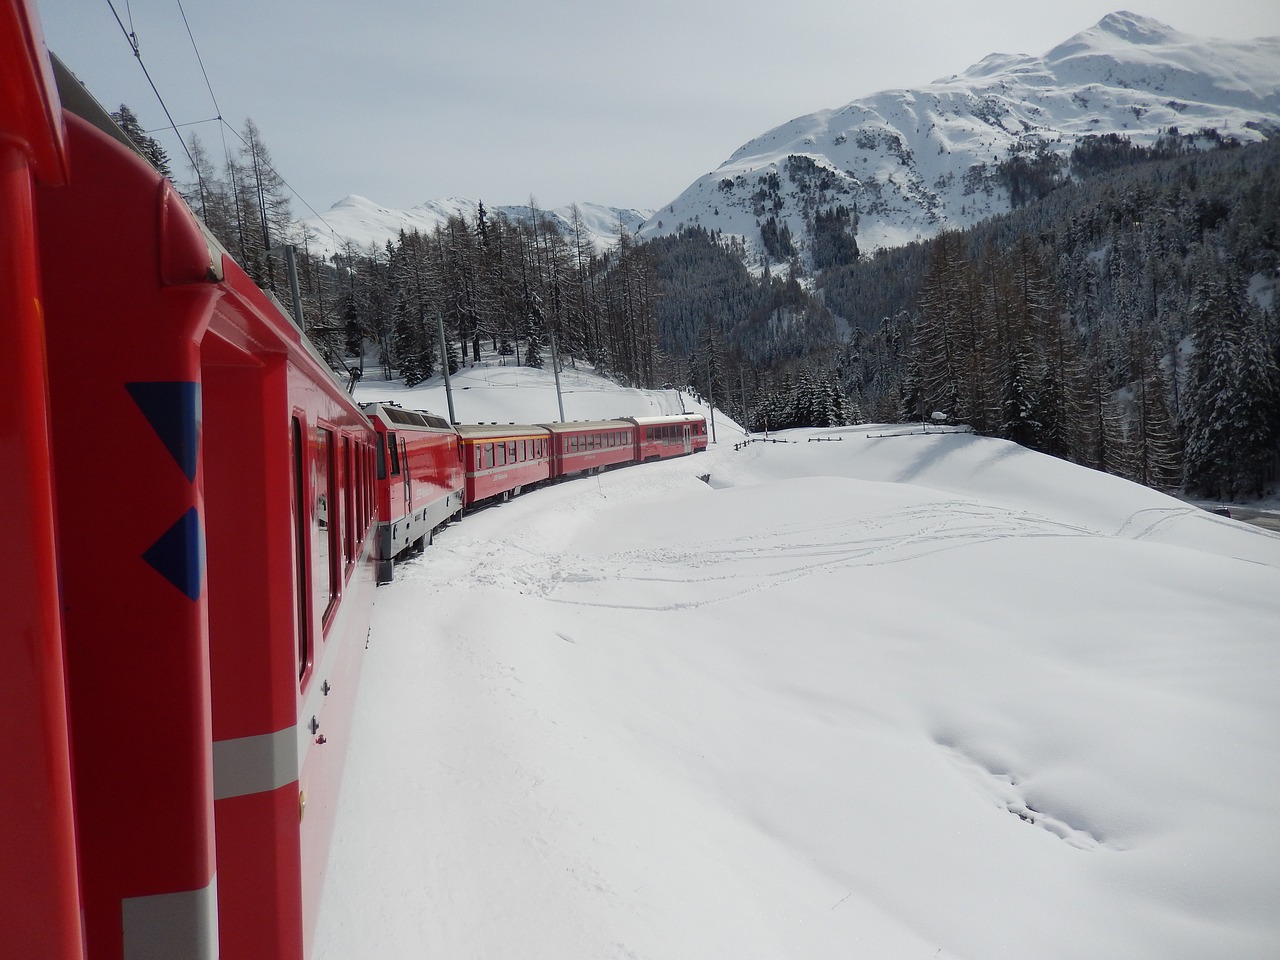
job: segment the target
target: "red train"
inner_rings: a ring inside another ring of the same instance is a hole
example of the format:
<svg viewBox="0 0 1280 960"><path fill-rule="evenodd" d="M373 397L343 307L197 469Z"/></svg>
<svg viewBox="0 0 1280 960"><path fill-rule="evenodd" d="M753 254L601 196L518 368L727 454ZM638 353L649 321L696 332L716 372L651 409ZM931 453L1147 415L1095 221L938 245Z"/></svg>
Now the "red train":
<svg viewBox="0 0 1280 960"><path fill-rule="evenodd" d="M529 425L498 423L450 426L441 418L384 403L365 405L380 434L378 474L390 478L390 494L380 493L377 552L380 583L392 580L394 560L419 552L444 522L479 504L494 500L506 500L544 483L597 473L606 468L705 451L708 444L706 418L695 414ZM434 510L417 508L428 501L436 506Z"/></svg>
<svg viewBox="0 0 1280 960"><path fill-rule="evenodd" d="M82 87L47 57L32 0L0 0L0 332L11 364L0 384L0 675L5 678L0 844L0 956L29 958L306 957L310 952L377 576L389 578L393 557L425 546L439 526L477 503L507 498L533 485L611 466L706 449L705 425L699 417L646 418L562 425L453 427L438 418L388 405L356 406L301 333L207 234L168 182L141 159Z"/></svg>
<svg viewBox="0 0 1280 960"><path fill-rule="evenodd" d="M7 957L303 957L315 923L350 721L372 605L377 434L297 329L207 235L165 178L140 159L72 77L51 67L30 0L0 0L0 323L14 364L0 391L0 509L3 513L0 657L7 686L0 820L0 955Z"/></svg>
<svg viewBox="0 0 1280 960"><path fill-rule="evenodd" d="M456 431L444 420L429 414L405 410L391 404L369 403L362 406L377 432L377 530L374 549L380 583L391 580L393 558L419 551L431 542L435 531L463 510L463 461Z"/></svg>

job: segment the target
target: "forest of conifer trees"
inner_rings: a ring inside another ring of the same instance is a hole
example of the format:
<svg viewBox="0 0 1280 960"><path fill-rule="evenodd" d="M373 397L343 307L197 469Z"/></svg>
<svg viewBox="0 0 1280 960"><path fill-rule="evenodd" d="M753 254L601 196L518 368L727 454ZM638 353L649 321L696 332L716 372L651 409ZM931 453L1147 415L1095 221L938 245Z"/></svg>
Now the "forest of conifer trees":
<svg viewBox="0 0 1280 960"><path fill-rule="evenodd" d="M183 194L228 249L263 288L284 290L281 244L296 245L306 327L333 364L357 379L367 358L377 357L381 375L418 383L440 371L440 326L450 369L478 360L483 349L513 364L542 366L555 348L563 364L584 363L628 386L691 388L754 430L927 419L939 412L952 422L1152 486L1225 499L1258 494L1275 482L1280 425L1280 325L1273 300L1280 248L1280 139L1244 147L1205 132L1140 149L1117 137L1086 139L1066 161L1011 156L1008 179L1019 187L1017 210L965 230L860 258L854 242L805 261L793 244L772 271L749 270L742 241L695 228L640 244L624 230L610 250L597 250L576 209L566 232L533 207L529 218L453 217L429 234L403 233L379 249L344 248L330 257L292 218L287 191L252 121L246 121L238 150L218 167L198 140L193 146L194 170ZM818 211L816 227L857 224L857 210Z"/></svg>
<svg viewBox="0 0 1280 960"><path fill-rule="evenodd" d="M1280 253L1280 143L1274 140L1245 147L1201 133L1212 149L1193 149L1172 137L1160 150L1139 150L1117 137L1085 141L1072 158L1074 176L1008 215L879 257L821 280L828 304L855 326L843 363L873 418L919 418L936 410L986 433L1163 489L1179 487L1212 499L1258 495L1275 482L1280 428L1280 332L1274 298Z"/></svg>

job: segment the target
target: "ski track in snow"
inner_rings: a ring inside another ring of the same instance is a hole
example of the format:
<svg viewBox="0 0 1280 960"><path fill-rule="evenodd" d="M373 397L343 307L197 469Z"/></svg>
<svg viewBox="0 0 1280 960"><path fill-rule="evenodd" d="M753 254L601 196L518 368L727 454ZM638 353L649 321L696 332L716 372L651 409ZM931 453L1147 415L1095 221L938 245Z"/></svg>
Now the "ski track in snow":
<svg viewBox="0 0 1280 960"><path fill-rule="evenodd" d="M870 567L909 562L942 552L1013 538L1093 537L1106 535L1087 527L1057 521L1025 511L1013 511L974 502L952 501L900 508L867 516L820 523L782 523L735 537L689 544L621 551L601 557L570 553L550 556L517 541L498 545L483 540L460 545L438 576L473 588L510 586L552 602L598 608L669 611L695 608L730 601L762 589L775 589L808 577L851 567ZM677 601L634 602L634 596L652 594L628 588L637 584L663 584L689 588L694 595ZM1127 521L1115 536L1137 540L1170 520L1194 509L1167 511L1141 529L1134 524L1141 510ZM601 584L611 585L621 596L613 601L583 600L574 593L600 594ZM507 554L514 548L529 558L515 571Z"/></svg>
<svg viewBox="0 0 1280 960"><path fill-rule="evenodd" d="M1262 838L1275 836L1275 614L1279 537L992 440L877 441L766 446L620 470L538 489L452 524L423 557L397 566L396 581L379 599L380 613L339 821L351 832L329 886L325 957L704 957L865 956L1176 960L1215 956L1271 960L1276 873ZM983 585L985 566L1015 574L1019 589ZM1059 563L1056 589L1038 573Z"/></svg>

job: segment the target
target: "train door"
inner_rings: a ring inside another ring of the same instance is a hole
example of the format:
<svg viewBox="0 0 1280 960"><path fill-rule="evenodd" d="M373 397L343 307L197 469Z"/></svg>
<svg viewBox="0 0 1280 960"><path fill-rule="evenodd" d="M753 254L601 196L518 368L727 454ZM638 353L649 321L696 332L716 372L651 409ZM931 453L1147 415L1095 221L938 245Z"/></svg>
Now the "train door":
<svg viewBox="0 0 1280 960"><path fill-rule="evenodd" d="M399 441L401 454L400 460L403 465L404 515L409 516L412 512L413 507L412 492L412 472L410 468L406 441L402 436Z"/></svg>
<svg viewBox="0 0 1280 960"><path fill-rule="evenodd" d="M683 453L687 454L692 453L691 426L685 423L682 427Z"/></svg>
<svg viewBox="0 0 1280 960"><path fill-rule="evenodd" d="M339 513L325 482L331 461L317 478L308 462L320 453L320 436L328 435L288 400L286 361L275 354L265 361L221 335L230 316L217 313L201 345L203 471L206 524L209 683L211 700L214 838L216 846L217 949L222 957L295 956L302 939L302 907L295 891L301 886L298 820L298 766L294 712L298 686L310 672L318 650L320 615L312 615L313 592L323 601L332 589L328 560L331 531L318 525L325 507L336 522ZM264 869L263 848L272 850L272 869Z"/></svg>

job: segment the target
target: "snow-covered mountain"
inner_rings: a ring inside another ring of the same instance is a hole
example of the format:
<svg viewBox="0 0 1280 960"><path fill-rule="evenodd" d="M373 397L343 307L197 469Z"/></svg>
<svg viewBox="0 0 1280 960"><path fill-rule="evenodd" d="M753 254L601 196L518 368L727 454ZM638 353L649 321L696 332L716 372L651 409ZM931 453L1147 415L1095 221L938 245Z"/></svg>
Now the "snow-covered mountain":
<svg viewBox="0 0 1280 960"><path fill-rule="evenodd" d="M302 223L313 236L310 242L311 250L330 256L349 242L359 251L382 246L389 240L394 241L401 231L429 233L456 215L473 222L479 205L477 199L455 198L430 201L405 210L383 207L364 197L351 195L333 205L324 215L302 219ZM580 221L598 250L602 251L616 243L620 225L632 234L652 215L652 211L615 208L591 203L578 203ZM504 216L513 221L528 220L533 216L533 208L526 206L485 206L490 217ZM564 235L572 237L572 206L537 212L556 223Z"/></svg>
<svg viewBox="0 0 1280 960"><path fill-rule="evenodd" d="M743 145L718 169L701 177L642 227L641 239L669 234L693 224L745 237L749 248L761 249L761 226L774 216L779 230L785 225L803 254L816 212L855 204L860 217L857 238L863 252L933 235L946 226L964 227L1010 208L1009 196L995 175L995 165L1008 157L1011 148L1034 149L1040 144L1066 155L1079 137L1116 132L1139 144L1150 143L1171 126L1185 134L1209 127L1248 143L1280 130L1280 36L1240 42L1192 37L1146 17L1120 11L1039 56L992 54L962 73L913 89L890 90L790 121Z"/></svg>

